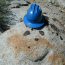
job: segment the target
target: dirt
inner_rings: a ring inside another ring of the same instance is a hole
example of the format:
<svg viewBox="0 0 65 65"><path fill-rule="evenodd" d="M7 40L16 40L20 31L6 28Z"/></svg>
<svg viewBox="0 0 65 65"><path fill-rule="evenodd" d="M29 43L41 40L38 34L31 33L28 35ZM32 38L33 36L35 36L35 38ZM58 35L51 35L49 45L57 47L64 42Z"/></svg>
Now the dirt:
<svg viewBox="0 0 65 65"><path fill-rule="evenodd" d="M42 47L46 46L48 48L52 48L53 45L50 44L48 40L39 38L38 40L36 39L38 41L36 41L33 39L28 39L23 36L19 34L16 34L8 38L8 43L14 50L14 52L16 55L22 51L23 51L27 54L31 54L33 49L35 48L33 47L36 47L41 46L39 47L44 46ZM36 52L34 51L33 51L34 53Z"/></svg>
<svg viewBox="0 0 65 65"><path fill-rule="evenodd" d="M55 54L50 55L48 59L50 61L55 65L65 65L65 60L62 54L58 54L54 53Z"/></svg>

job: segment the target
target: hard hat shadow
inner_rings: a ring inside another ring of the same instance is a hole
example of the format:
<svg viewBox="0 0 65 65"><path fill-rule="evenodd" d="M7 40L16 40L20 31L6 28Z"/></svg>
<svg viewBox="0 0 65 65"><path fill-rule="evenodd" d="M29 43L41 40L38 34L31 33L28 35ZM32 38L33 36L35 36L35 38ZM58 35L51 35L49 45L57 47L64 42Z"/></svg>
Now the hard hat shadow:
<svg viewBox="0 0 65 65"><path fill-rule="evenodd" d="M42 15L42 22L44 22L44 25L38 28L34 28L37 30L41 30L40 29L44 28L44 27L49 25L49 17L47 16Z"/></svg>

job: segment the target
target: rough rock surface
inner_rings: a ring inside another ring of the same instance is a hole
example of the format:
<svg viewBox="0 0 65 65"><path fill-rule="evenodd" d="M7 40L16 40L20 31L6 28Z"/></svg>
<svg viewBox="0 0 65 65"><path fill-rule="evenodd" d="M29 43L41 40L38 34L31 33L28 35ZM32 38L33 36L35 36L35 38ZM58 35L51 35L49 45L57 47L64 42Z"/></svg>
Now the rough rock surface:
<svg viewBox="0 0 65 65"><path fill-rule="evenodd" d="M64 23L65 19L65 13L63 9L62 11L60 7L57 7L49 3L46 3L43 7L43 3L38 5L42 6L41 7L43 12L43 15L47 16L46 20L47 19L49 23L49 24L50 25L46 26L40 30L32 30L29 28L25 26L23 22L20 22L20 18L22 17L22 19L24 15L25 15L28 8L28 6L24 6L19 8L14 8L12 9L13 13L16 13L17 18L16 18L19 22L9 30L5 32L2 35L1 33L0 40L0 65L65 65L65 21ZM44 33L44 35L41 35L39 31L43 31ZM25 31L29 31L27 33L27 35L25 35L23 34L27 32ZM23 11L24 9L24 13Z"/></svg>
<svg viewBox="0 0 65 65"><path fill-rule="evenodd" d="M24 1L32 3L34 2L39 3L41 3L46 4L44 3L49 2L57 6L59 6L60 4L60 6L65 8L65 0L24 0Z"/></svg>
<svg viewBox="0 0 65 65"><path fill-rule="evenodd" d="M57 5L58 6L59 5L64 8L65 8L65 0L47 0L47 1L52 3L53 4Z"/></svg>

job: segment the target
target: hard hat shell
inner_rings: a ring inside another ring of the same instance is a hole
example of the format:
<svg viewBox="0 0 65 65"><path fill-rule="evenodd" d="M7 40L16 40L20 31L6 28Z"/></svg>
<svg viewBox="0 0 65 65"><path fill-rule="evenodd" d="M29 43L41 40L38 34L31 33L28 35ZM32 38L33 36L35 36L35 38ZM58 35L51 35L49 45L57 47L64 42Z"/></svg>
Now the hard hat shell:
<svg viewBox="0 0 65 65"><path fill-rule="evenodd" d="M40 6L35 3L33 3L33 5L32 3L30 7L27 12L27 13L24 17L24 21L25 25L31 28L38 28L44 25L42 13L42 11L40 7Z"/></svg>

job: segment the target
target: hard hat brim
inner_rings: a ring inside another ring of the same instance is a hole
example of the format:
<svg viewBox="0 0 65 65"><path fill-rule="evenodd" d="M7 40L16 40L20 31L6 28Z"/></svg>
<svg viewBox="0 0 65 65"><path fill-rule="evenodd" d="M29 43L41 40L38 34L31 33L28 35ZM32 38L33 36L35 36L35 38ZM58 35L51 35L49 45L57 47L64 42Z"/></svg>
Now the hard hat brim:
<svg viewBox="0 0 65 65"><path fill-rule="evenodd" d="M44 27L45 23L44 25L44 21L42 19L41 21L43 21L42 23L30 23L32 22L28 20L26 14L24 17L24 24L30 28L39 28L43 26Z"/></svg>

